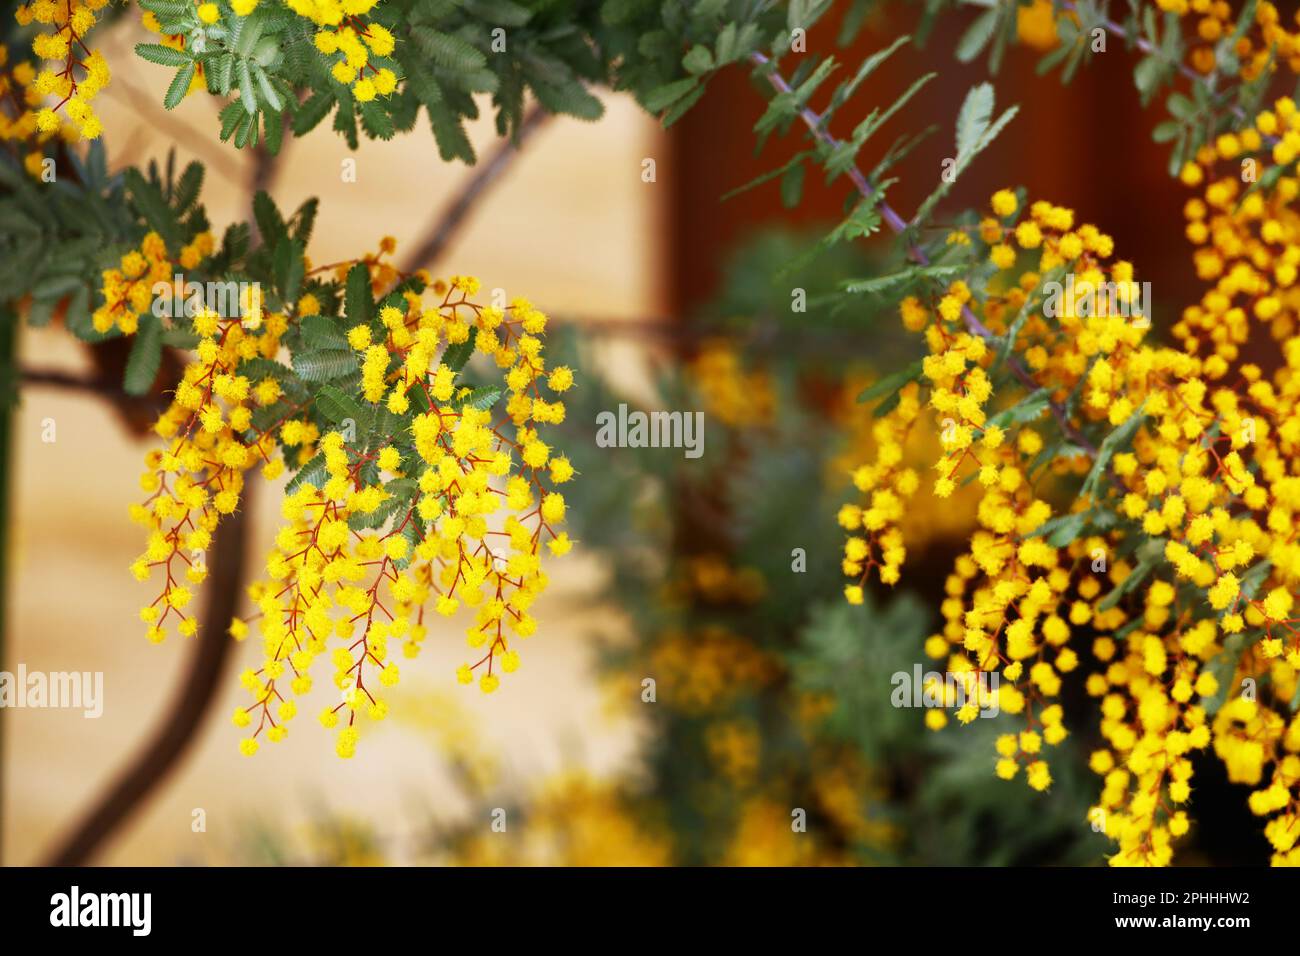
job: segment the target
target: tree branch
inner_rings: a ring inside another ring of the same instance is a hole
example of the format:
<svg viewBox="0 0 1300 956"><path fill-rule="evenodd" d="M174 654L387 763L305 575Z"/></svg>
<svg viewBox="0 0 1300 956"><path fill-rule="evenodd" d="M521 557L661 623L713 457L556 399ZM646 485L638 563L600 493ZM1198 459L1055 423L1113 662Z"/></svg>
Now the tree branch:
<svg viewBox="0 0 1300 956"><path fill-rule="evenodd" d="M541 106L534 106L519 125L517 139L503 141L489 159L478 167L458 196L433 225L401 268L403 273L410 273L429 266L436 262L456 235L476 203L505 171L530 137L550 117Z"/></svg>
<svg viewBox="0 0 1300 956"><path fill-rule="evenodd" d="M120 383L99 376L79 376L59 369L38 369L26 368L20 374L22 384L30 386L45 386L86 393L109 401L118 406L139 408L151 411L155 414L165 410L167 402L160 396L150 395L132 396L121 391Z"/></svg>
<svg viewBox="0 0 1300 956"><path fill-rule="evenodd" d="M234 642L228 633L228 625L236 613L243 588L244 560L253 490L257 483L251 480L244 487L240 509L221 522L214 537L208 603L189 670L148 743L68 836L60 842L43 864L49 866L84 866L113 834L176 767L202 723L214 697Z"/></svg>

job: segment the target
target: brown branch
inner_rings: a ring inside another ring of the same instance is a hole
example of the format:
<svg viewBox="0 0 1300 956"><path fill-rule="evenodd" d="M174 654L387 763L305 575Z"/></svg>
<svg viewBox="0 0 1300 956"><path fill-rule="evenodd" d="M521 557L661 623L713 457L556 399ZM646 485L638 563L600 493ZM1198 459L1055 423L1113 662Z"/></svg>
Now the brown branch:
<svg viewBox="0 0 1300 956"><path fill-rule="evenodd" d="M245 485L240 509L225 519L214 536L208 603L189 670L148 743L74 829L46 859L44 866L84 866L177 766L207 714L234 644L227 629L238 608L243 587L245 555L254 481Z"/></svg>
<svg viewBox="0 0 1300 956"><path fill-rule="evenodd" d="M159 395L147 395L135 396L126 394L121 390L120 383L101 376L79 376L59 369L38 369L28 368L21 371L20 376L22 384L30 386L44 386L86 393L109 401L118 406L145 409L157 414L166 409L166 401Z"/></svg>
<svg viewBox="0 0 1300 956"><path fill-rule="evenodd" d="M505 171L534 132L541 127L549 115L539 106L534 106L519 125L516 137L502 142L491 157L475 170L474 174L455 200L441 215L402 266L402 272L411 273L434 264L457 234L474 206Z"/></svg>

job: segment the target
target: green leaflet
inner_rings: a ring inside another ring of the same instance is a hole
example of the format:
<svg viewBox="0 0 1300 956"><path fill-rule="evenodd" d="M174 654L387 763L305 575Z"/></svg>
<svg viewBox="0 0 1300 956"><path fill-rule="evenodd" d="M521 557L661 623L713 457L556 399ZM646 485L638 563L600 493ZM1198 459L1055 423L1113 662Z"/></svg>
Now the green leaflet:
<svg viewBox="0 0 1300 956"><path fill-rule="evenodd" d="M441 362L454 372L460 372L474 351L475 346L473 333L466 342L448 345L441 357Z"/></svg>
<svg viewBox="0 0 1300 956"><path fill-rule="evenodd" d="M1002 428L1012 424L1023 424L1034 420L1050 407L1050 389L1042 388L1030 394L1014 405L989 417L984 427L996 426Z"/></svg>
<svg viewBox="0 0 1300 956"><path fill-rule="evenodd" d="M318 453L300 468L286 486L286 493L291 494L304 484L310 484L318 488L323 485L327 477L324 454Z"/></svg>
<svg viewBox="0 0 1300 956"><path fill-rule="evenodd" d="M390 497L380 504L376 510L368 514L355 512L348 517L348 527L354 531L382 528L400 509L409 508L409 500L404 500L399 497ZM391 491L391 485L396 482L391 482L384 486L386 491Z"/></svg>
<svg viewBox="0 0 1300 956"><path fill-rule="evenodd" d="M989 146L1018 112L1018 107L1012 107L1004 111L997 119L993 119L994 93L991 84L985 83L970 88L957 117L955 137L956 155L945 161L946 169L939 185L921 205L912 220L915 225L927 222L932 212L976 156Z"/></svg>
<svg viewBox="0 0 1300 956"><path fill-rule="evenodd" d="M324 315L304 316L299 323L299 330L303 342L308 348L332 351L351 351L347 341L346 334L338 322Z"/></svg>
<svg viewBox="0 0 1300 956"><path fill-rule="evenodd" d="M993 36L1001 13L1001 5L995 5L984 12L971 23L959 41L955 53L956 58L961 62L968 63L977 58Z"/></svg>
<svg viewBox="0 0 1300 956"><path fill-rule="evenodd" d="M1095 496L1098 487L1107 470L1112 457L1123 448L1129 445L1145 417L1144 407L1139 407L1127 420L1108 434L1099 447L1095 461L1084 482L1080 492L1081 496Z"/></svg>
<svg viewBox="0 0 1300 956"><path fill-rule="evenodd" d="M139 43L134 47L136 55L149 62L159 65L170 67L192 66L193 58L188 52L157 44L147 43Z"/></svg>
<svg viewBox="0 0 1300 956"><path fill-rule="evenodd" d="M293 112L292 128L295 136L302 136L309 132L319 125L332 110L337 102L332 91L325 89L316 92Z"/></svg>
<svg viewBox="0 0 1300 956"><path fill-rule="evenodd" d="M1044 537L1053 548L1063 548L1083 534L1091 519L1091 512L1084 511L1058 516L1048 520L1030 533L1029 537Z"/></svg>
<svg viewBox="0 0 1300 956"><path fill-rule="evenodd" d="M890 274L866 279L846 280L842 286L844 291L855 294L867 293L878 294L897 291L899 287L906 287L925 279L944 280L965 274L970 270L967 264L937 264L909 268Z"/></svg>
<svg viewBox="0 0 1300 956"><path fill-rule="evenodd" d="M297 302L304 276L303 249L301 241L286 238L276 244L273 267L277 289L285 306L291 306ZM326 345L322 342L314 342L318 345ZM342 347L335 344L326 347ZM342 344L346 345L345 338Z"/></svg>
<svg viewBox="0 0 1300 956"><path fill-rule="evenodd" d="M648 112L659 113L673 104L693 90L699 85L699 81L693 77L688 77L656 88L645 95L642 101L642 105Z"/></svg>
<svg viewBox="0 0 1300 956"><path fill-rule="evenodd" d="M1233 688L1233 677L1242 654L1250 647L1264 637L1262 629L1254 629L1230 635L1223 640L1223 650L1208 662L1205 667L1217 680L1219 687L1214 696L1201 698L1201 704L1209 716L1215 715L1223 705L1229 694L1239 692L1239 688Z"/></svg>
<svg viewBox="0 0 1300 956"><path fill-rule="evenodd" d="M774 179L784 177L797 170L802 181L802 164L804 160L814 155L813 150L806 150L798 153L788 161L779 167L766 173L762 174L745 184L735 188L722 195L721 200L726 201L765 183ZM784 180L781 187L785 189Z"/></svg>
<svg viewBox="0 0 1300 956"><path fill-rule="evenodd" d="M129 395L143 395L149 391L157 375L161 362L163 343L163 328L161 319L151 313L141 315L125 369L123 387Z"/></svg>
<svg viewBox="0 0 1300 956"><path fill-rule="evenodd" d="M922 360L918 359L905 368L882 378L865 389L858 395L856 401L860 403L873 401L878 398L896 393L909 383L918 379L922 373L923 365Z"/></svg>
<svg viewBox="0 0 1300 956"><path fill-rule="evenodd" d="M489 409L499 400L503 393L501 389L493 386L479 386L472 388L469 394L459 401L460 407L471 407L481 411Z"/></svg>
<svg viewBox="0 0 1300 956"><path fill-rule="evenodd" d="M351 420L359 429L372 418L369 412L355 398L332 385L327 384L321 387L316 396L316 409L329 421L339 425Z"/></svg>
<svg viewBox="0 0 1300 956"><path fill-rule="evenodd" d="M318 350L306 350L294 355L292 360L295 373L305 381L322 383L345 376L357 370L356 354L350 351L320 349Z"/></svg>
<svg viewBox="0 0 1300 956"><path fill-rule="evenodd" d="M166 109L170 110L176 107L183 99L187 93L195 73L195 64L191 61L186 63L177 71L164 96L163 104Z"/></svg>
<svg viewBox="0 0 1300 956"><path fill-rule="evenodd" d="M175 212L164 199L157 185L149 181L133 166L124 171L123 176L132 200L149 226L163 238L169 251L175 255L183 244L180 224Z"/></svg>
<svg viewBox="0 0 1300 956"><path fill-rule="evenodd" d="M361 262L352 266L346 277L344 302L345 314L350 325L367 324L373 316L374 302L371 293L369 268Z"/></svg>
<svg viewBox="0 0 1300 956"><path fill-rule="evenodd" d="M254 218L264 244L272 249L287 238L287 228L283 218L271 197L264 191L258 191L253 202Z"/></svg>
<svg viewBox="0 0 1300 956"><path fill-rule="evenodd" d="M1098 605L1098 610L1106 611L1116 606L1124 596L1138 587L1163 560L1165 538L1149 539L1139 548L1139 562L1125 579L1108 593Z"/></svg>
<svg viewBox="0 0 1300 956"><path fill-rule="evenodd" d="M177 210L183 212L187 211L197 202L205 177L205 169L199 162L195 161L188 164L176 184L171 197L171 201Z"/></svg>
<svg viewBox="0 0 1300 956"><path fill-rule="evenodd" d="M1241 595L1247 600L1252 600L1257 597L1259 589L1267 579L1273 567L1272 562L1267 559L1261 559L1242 575L1239 586Z"/></svg>

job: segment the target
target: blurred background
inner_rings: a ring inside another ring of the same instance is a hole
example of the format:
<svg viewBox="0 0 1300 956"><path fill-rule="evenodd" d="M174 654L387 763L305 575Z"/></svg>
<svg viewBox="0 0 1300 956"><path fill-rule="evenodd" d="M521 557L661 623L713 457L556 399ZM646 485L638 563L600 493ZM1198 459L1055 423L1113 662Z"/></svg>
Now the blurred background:
<svg viewBox="0 0 1300 956"><path fill-rule="evenodd" d="M244 699L235 677L258 653L241 644L225 662L215 697L179 762L104 839L91 861L99 864L446 863L567 864L1099 864L1110 847L1085 819L1096 784L1085 766L1097 719L1087 698L1065 700L1072 736L1061 748L1047 795L993 778L994 719L933 735L923 730L919 712L891 708L889 674L924 663L923 640L937 625L943 578L970 527L963 510L918 498L902 582L852 609L840 597L838 505L852 497L847 473L870 454L870 413L853 400L865 384L916 355L894 312L865 297L850 311L818 308L816 292L880 268L888 237L838 249L781 275L841 213L845 189L810 180L799 209L784 209L775 182L723 203L720 196L780 163L797 148L794 135L755 156L752 128L766 101L742 71L719 76L696 108L666 134L628 98L607 93L600 123L548 118L523 143L430 267L437 274L467 273L535 302L557 321L551 348L580 369L562 439L581 476L569 495L575 552L555 567L523 665L491 698L455 684L460 629L432 631L421 659L403 668L392 717L345 762L306 717L285 743L243 759L228 715ZM106 706L98 721L60 710L4 710L3 863L45 861L171 712L194 653L176 637L159 649L144 641L135 613L145 594L126 571L142 545L126 516L148 444L104 396L34 383L25 389L15 433L7 669L104 671ZM1161 108L1141 109L1132 86L1132 63L1118 43L1066 87L1033 69L1052 39L1037 12L995 79L1000 108L1018 102L1021 114L956 187L950 208L983 207L993 190L1020 184L1106 230L1153 288L1158 329L1198 293L1182 233L1183 191L1150 138ZM387 142L365 142L355 155L326 130L286 145L269 187L282 209L321 196L312 259L332 263L396 236L398 260L421 245L477 171L438 161L426 128ZM166 156L209 164L204 203L218 228L248 209L249 158L215 141L215 101L194 95L168 115L158 105L167 75L130 55L141 29L127 17L102 44L115 73L103 109L113 167ZM967 20L954 13L927 40L898 54L839 119L849 128L928 69L940 75L886 131L888 138L935 123L939 130L903 164L889 201L906 216L934 186L962 97L988 70L951 56ZM1215 826L1194 830L1182 862L1263 863L1268 852L1236 790L1209 763L1198 769L1198 814ZM693 461L672 450L596 449L594 415L620 403L706 412L706 455ZM100 359L58 328L22 331L23 366L87 375ZM840 61L852 65L915 25L913 10L875 15ZM279 488L263 488L252 503L249 574L277 529ZM497 149L488 119L471 129L482 163ZM810 311L791 314L790 288L809 289ZM834 42L830 21L810 33L810 46ZM340 181L341 161L356 156L356 183ZM490 829L494 809L507 809L507 833ZM40 440L44 420L57 422L57 441ZM642 181L643 159L656 159L655 182ZM806 814L807 833L791 831L795 810ZM655 679L656 700L643 701L643 679ZM804 549L806 571L792 571L795 549Z"/></svg>

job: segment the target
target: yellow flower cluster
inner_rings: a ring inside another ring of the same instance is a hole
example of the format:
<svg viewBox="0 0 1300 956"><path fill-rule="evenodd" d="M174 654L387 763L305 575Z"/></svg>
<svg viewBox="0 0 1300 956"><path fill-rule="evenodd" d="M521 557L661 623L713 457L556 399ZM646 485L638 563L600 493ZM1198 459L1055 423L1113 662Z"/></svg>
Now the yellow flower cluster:
<svg viewBox="0 0 1300 956"><path fill-rule="evenodd" d="M844 590L849 603L862 604L864 599L863 584L873 568L877 568L881 580L890 584L897 583L906 552L900 527L908 500L915 494L920 482L919 474L904 462L904 448L920 413L917 386L913 383L903 389L899 403L891 415L883 416L873 425L872 432L876 451L875 462L857 467L852 474L854 486L867 499L861 504L847 503L841 507L838 516L839 525L853 534L846 540L842 564L845 575L857 579Z"/></svg>
<svg viewBox="0 0 1300 956"><path fill-rule="evenodd" d="M734 344L724 339L713 339L704 343L688 365L688 375L703 400L706 414L731 427L764 425L772 422L775 414L775 394L770 374L762 370L747 371Z"/></svg>
<svg viewBox="0 0 1300 956"><path fill-rule="evenodd" d="M364 401L398 417L418 405L408 433L394 433L382 448L351 447L340 430L318 437L310 419L291 419L281 424L281 441L309 452L315 444L324 461L320 479L303 481L283 502L285 524L267 561L267 579L252 587L266 659L261 669L243 675L254 704L235 713L237 726L258 725L242 745L244 753L255 753L262 730L271 741L282 740L297 709L293 697L311 690L310 668L318 657L328 656L342 700L320 713L322 725L339 729L336 751L344 758L355 754L358 714L382 721L388 712L381 689L398 683L399 669L389 656L389 642L400 640L405 657L417 657L427 633L426 606L447 617L463 606L475 609L466 642L481 656L456 672L461 683L477 682L489 694L521 661L513 643L537 630L529 609L548 582L541 563L543 548L561 556L572 547L567 532L555 530L565 521L566 501L553 487L574 477L573 465L543 442L538 427L564 420L564 403L546 395L565 392L573 383L572 371L562 365L547 372L540 339L547 317L522 298L503 310L472 303L479 280L455 276L448 285L434 284L443 301L428 309L414 292L381 311L382 340L365 324L356 324L347 335L361 362ZM473 337L474 349L494 360L510 393L499 418L478 405L480 394L454 384L455 372L439 359ZM247 634L247 623L235 622L235 636Z"/></svg>
<svg viewBox="0 0 1300 956"><path fill-rule="evenodd" d="M761 572L753 568L733 566L724 556L716 554L704 554L686 558L683 567L666 582L663 591L665 605L675 608L686 608L694 604L752 606L767 595L767 584Z"/></svg>
<svg viewBox="0 0 1300 956"><path fill-rule="evenodd" d="M286 0L287 6L297 14L310 20L319 25L336 27L354 18L366 15L376 6L379 0Z"/></svg>
<svg viewBox="0 0 1300 956"><path fill-rule="evenodd" d="M146 581L156 567L164 570L163 593L140 613L151 641L161 643L167 635L164 625L175 614L179 634L192 637L197 631L198 621L184 612L194 596L188 584L201 584L208 574L204 557L221 517L233 513L238 506L247 470L262 460L264 476L274 478L283 472L284 460L272 457L276 452L273 430L265 429L249 441L254 407L273 403L279 391L262 383L256 387L238 368L249 359L274 357L288 322L283 315L272 315L250 331L239 318L224 318L205 310L193 318L193 330L200 336L196 360L187 366L170 405L154 428L167 443L166 449L149 451L140 484L149 497L131 509L132 518L148 530L147 550L130 567L137 580Z"/></svg>
<svg viewBox="0 0 1300 956"><path fill-rule="evenodd" d="M915 428L896 436L892 424L882 428L878 417L862 415L862 405L857 397L880 380L875 372L864 371L860 373L850 373L828 398L827 415L844 438L841 448L827 458L824 467L826 484L837 494L842 490L845 473L867 482L863 462L877 462L882 439L898 445L902 455L894 469L897 475L911 468L916 484L911 476L903 482L903 490L919 488L921 468L929 467L944 451L940 432L927 428ZM937 509L904 508L896 526L909 546L922 549L933 542L954 540L969 536L973 521L971 514L981 486L974 483L956 489L950 499ZM916 403L918 392L914 385L909 384L900 393L900 401ZM859 581L864 583L869 575L864 564ZM841 515L843 520L852 522L852 510ZM882 557L882 549L877 549L877 558ZM868 482L865 492L872 490Z"/></svg>
<svg viewBox="0 0 1300 956"><path fill-rule="evenodd" d="M167 447L149 452L141 482L147 500L132 508L132 518L148 530L147 548L130 569L140 581L162 568L163 592L141 612L150 641L162 642L173 617L179 634L194 636L198 622L185 611L207 573L203 556L222 517L237 510L248 470L259 464L266 479L303 467L282 508L285 521L266 563L266 579L250 587L265 651L264 665L242 676L254 702L234 715L236 726L257 725L240 746L245 755L257 752L260 736L279 742L313 682L307 670L320 655L330 656L342 702L323 711L321 723L340 729L336 751L346 758L355 753L358 711L382 720L388 705L377 692L399 680L387 644L400 639L406 656L415 657L426 634L425 604L450 617L462 604L475 610L467 641L482 656L458 669L458 679L491 692L520 662L512 643L537 629L529 609L547 584L541 552L563 555L570 550L564 497L553 488L572 479L575 468L541 439L541 426L563 422L566 408L558 397L575 383L569 367L547 368L541 343L548 317L520 297L501 310L473 303L479 280L460 276L426 285L440 301L430 307L408 284L402 294L389 293L397 280L411 280L381 258L395 245L387 238L376 255L314 269L304 255L305 275L332 271L338 280L362 266L384 304L373 321L356 321L346 333L360 370L355 416L372 418L363 442L355 433L356 421L322 435L319 420L338 420L307 396L291 398L274 372L285 334L323 310L317 293L303 294L288 313L263 311L261 301L241 302L242 315L226 318L204 307L191 317L197 352L155 428ZM103 277L103 305L95 314L96 328L132 332L151 301L151 282L170 277L172 266L161 238L152 232ZM503 387L459 385L456 372L476 352L499 370ZM181 251L177 265L193 271L213 250L212 236L203 232ZM237 640L249 636L249 621L235 619L229 631Z"/></svg>
<svg viewBox="0 0 1300 956"><path fill-rule="evenodd" d="M287 0L290 9L321 27L315 34L314 43L318 51L326 57L336 57L330 73L337 82L351 87L353 96L360 102L372 101L377 95L390 95L396 88L397 76L387 65L372 63L372 57L387 58L394 52L396 41L392 33L380 24L360 19L376 5L377 0Z"/></svg>
<svg viewBox="0 0 1300 956"><path fill-rule="evenodd" d="M1030 4L1018 6L1016 12L1016 28L1018 42L1039 50L1047 50L1055 47L1059 40L1056 21L1057 11L1051 0L1032 0Z"/></svg>
<svg viewBox="0 0 1300 956"><path fill-rule="evenodd" d="M1300 31L1287 31L1277 6L1267 0L1255 4L1253 23L1236 41L1233 52L1240 63L1239 74L1243 80L1254 81L1266 70L1275 69L1278 62L1283 62L1295 73L1300 73ZM1234 36L1241 5L1234 5L1225 0L1155 0L1155 6L1162 11L1171 12L1185 19L1194 20L1195 29L1188 61L1192 68L1203 74L1209 74L1216 68L1215 46L1224 38ZM1300 11L1294 15L1295 23L1300 24Z"/></svg>
<svg viewBox="0 0 1300 956"><path fill-rule="evenodd" d="M206 25L215 24L220 19L221 13L219 6L214 2L200 2L196 11L200 21ZM249 16L257 7L259 0L230 0L232 12L239 16Z"/></svg>
<svg viewBox="0 0 1300 956"><path fill-rule="evenodd" d="M1300 263L1300 222L1288 207L1300 184L1285 176L1270 190L1241 195L1238 177L1213 180L1187 210L1199 273L1215 284L1173 330L1182 348L1150 346L1131 264L1112 259L1111 239L1059 207L1036 202L1024 213L1014 192L999 191L974 236L996 270L979 295L957 282L928 301L910 297L900 307L905 326L924 333L929 349L921 378L875 426L883 436L876 461L854 475L869 502L842 509L849 601L861 600L863 579L874 564L890 584L898 563L878 558L880 539L899 519L897 467L924 395L949 436L933 492L942 498L968 476L983 486L974 534L946 583L942 631L928 639L925 652L960 677L1000 676L993 694L1000 710L1025 719L1025 730L998 738L996 773L1010 780L1023 768L1031 788L1050 788L1052 771L1043 751L1066 738L1061 687L1086 652L1102 668L1086 677L1087 692L1099 700L1106 748L1093 754L1092 767L1104 780L1096 811L1118 848L1113 865L1163 865L1172 859L1174 839L1187 832L1192 752L1212 746L1236 781L1265 786L1250 798L1253 811L1274 816L1267 830L1280 862L1300 862L1294 854L1300 718L1286 716L1300 670L1300 636L1291 598L1300 575L1300 548L1293 539L1300 494L1300 339L1296 338L1295 264ZM991 414L990 373L1007 335L1011 370L1034 398ZM1240 357L1254 317L1282 341L1283 366L1270 378ZM1065 480L1088 475L1074 508L1053 518L1052 485L1039 479L1049 469ZM958 721L970 723L984 702L972 693L956 701ZM1069 277L1057 287L1054 309L1046 309L1046 276ZM1239 149L1207 148L1198 159L1207 167ZM1094 448L1082 430L1099 428L1117 438ZM934 709L925 719L936 730L948 721ZM1086 651L1071 640L1081 633L1094 635Z"/></svg>
<svg viewBox="0 0 1300 956"><path fill-rule="evenodd" d="M58 137L74 141L78 135L75 126L63 123L51 130L39 130L37 118L44 97L35 87L37 71L31 62L25 60L9 65L9 48L0 43L0 142L10 145L21 153L24 167L31 176L39 178L42 174L46 145Z"/></svg>
<svg viewBox="0 0 1300 956"><path fill-rule="evenodd" d="M215 251L215 238L211 232L200 233L183 248L178 259L174 261L169 257L164 240L155 232L149 232L142 241L140 247L123 255L117 268L102 271L101 291L104 301L92 315L93 328L102 334L115 327L125 334L132 334L137 330L140 316L152 308L154 301L153 287L157 283L166 283L170 295L175 267L193 270Z"/></svg>
<svg viewBox="0 0 1300 956"><path fill-rule="evenodd" d="M675 630L664 633L656 640L649 653L650 672L655 674L664 702L673 708L687 714L700 714L726 706L740 694L770 685L782 673L779 662L748 640L719 625L708 625L689 632Z"/></svg>
<svg viewBox="0 0 1300 956"><path fill-rule="evenodd" d="M574 866L597 867L620 866L664 866L672 864L672 845L668 834L660 825L648 825L615 787L580 772L567 772L546 780L521 808L522 823L516 824L514 816L508 822L511 832L518 826L521 838L504 842L499 835L477 829L454 847L450 863L463 866Z"/></svg>
<svg viewBox="0 0 1300 956"><path fill-rule="evenodd" d="M760 795L747 800L739 808L737 824L726 850L722 865L742 867L845 866L850 862L843 848L826 848L805 833L792 830L790 810L786 802L767 795Z"/></svg>
<svg viewBox="0 0 1300 956"><path fill-rule="evenodd" d="M102 133L102 125L90 103L110 81L110 71L101 53L88 47L84 39L96 22L97 12L106 6L108 0L35 0L17 8L16 17L18 24L25 26L34 22L50 28L34 37L32 48L38 58L52 63L38 73L31 87L42 97L57 97L58 101L54 106L41 109L36 116L37 128L44 133L52 133L60 129L59 111L63 110L83 138L94 140Z"/></svg>
<svg viewBox="0 0 1300 956"><path fill-rule="evenodd" d="M376 95L389 95L396 89L397 75L386 66L377 67L370 61L371 54L385 58L393 52L395 45L394 37L387 29L376 23L369 23L360 27L360 32L351 26L345 26L337 30L322 29L316 33L314 42L317 49L326 56L340 55L331 68L331 74L338 83L350 85L355 98L362 102L373 100Z"/></svg>

